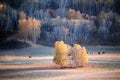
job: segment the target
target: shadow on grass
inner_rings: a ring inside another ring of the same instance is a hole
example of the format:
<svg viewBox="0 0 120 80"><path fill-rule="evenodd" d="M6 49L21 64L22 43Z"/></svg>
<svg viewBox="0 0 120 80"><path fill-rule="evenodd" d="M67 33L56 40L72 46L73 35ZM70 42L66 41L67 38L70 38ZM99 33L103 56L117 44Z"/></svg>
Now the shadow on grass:
<svg viewBox="0 0 120 80"><path fill-rule="evenodd" d="M53 66L49 67L38 67L26 68L22 68L14 69L10 69L0 70L0 76L1 74L12 73L19 72L28 71L41 70L57 70L55 69L59 70L61 68L58 66Z"/></svg>
<svg viewBox="0 0 120 80"><path fill-rule="evenodd" d="M52 66L54 67L40 67L32 68L18 69L14 69L0 70L0 79L6 79L21 78L44 78L49 77L60 76L64 76L68 74L66 72L62 72L58 70L61 70L60 67ZM57 69L58 71L56 71Z"/></svg>

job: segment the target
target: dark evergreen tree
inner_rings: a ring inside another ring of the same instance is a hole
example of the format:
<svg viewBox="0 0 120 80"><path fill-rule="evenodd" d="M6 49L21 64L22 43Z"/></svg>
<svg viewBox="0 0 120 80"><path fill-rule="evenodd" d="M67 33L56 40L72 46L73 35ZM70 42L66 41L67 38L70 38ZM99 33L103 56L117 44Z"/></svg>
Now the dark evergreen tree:
<svg viewBox="0 0 120 80"><path fill-rule="evenodd" d="M114 0L114 7L115 13L116 11L119 15L120 13L120 0Z"/></svg>

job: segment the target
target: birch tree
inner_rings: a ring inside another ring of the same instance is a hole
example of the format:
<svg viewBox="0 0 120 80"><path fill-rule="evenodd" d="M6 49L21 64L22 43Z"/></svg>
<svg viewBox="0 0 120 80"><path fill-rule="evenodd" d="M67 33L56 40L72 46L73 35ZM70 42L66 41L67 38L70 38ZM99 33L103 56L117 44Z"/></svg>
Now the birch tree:
<svg viewBox="0 0 120 80"><path fill-rule="evenodd" d="M37 40L40 36L40 31L41 21L36 19L32 17L30 17L26 19L25 14L23 13L21 13L19 21L19 34L23 39L24 37L25 42L28 38L31 40L35 43L37 42Z"/></svg>

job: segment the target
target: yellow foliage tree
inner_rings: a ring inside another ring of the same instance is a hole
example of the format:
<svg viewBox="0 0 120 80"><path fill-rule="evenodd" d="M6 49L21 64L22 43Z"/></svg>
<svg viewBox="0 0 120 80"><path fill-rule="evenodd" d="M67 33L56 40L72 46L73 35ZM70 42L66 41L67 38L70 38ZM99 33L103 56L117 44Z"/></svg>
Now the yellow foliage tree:
<svg viewBox="0 0 120 80"><path fill-rule="evenodd" d="M0 11L4 10L3 9L3 4L0 4Z"/></svg>
<svg viewBox="0 0 120 80"><path fill-rule="evenodd" d="M28 37L33 40L34 43L36 43L36 39L40 37L40 31L41 21L34 18L30 17L27 19L26 20L26 16L24 12L22 12L18 15L20 16L19 23L19 35L20 37L24 37L26 39Z"/></svg>
<svg viewBox="0 0 120 80"><path fill-rule="evenodd" d="M83 47L82 50L83 62L85 64L89 63L88 62L88 55L85 47Z"/></svg>
<svg viewBox="0 0 120 80"><path fill-rule="evenodd" d="M78 49L82 48L81 47L79 44L74 44L73 48Z"/></svg>
<svg viewBox="0 0 120 80"><path fill-rule="evenodd" d="M68 67L68 65L72 65L70 66L75 67L83 66L88 63L88 56L86 50L86 48L84 47L82 47L78 44L74 44L74 45L72 48L70 45L66 44L62 41L59 42L58 40L56 43L55 41L55 55L53 60L54 62L55 63L63 67ZM71 55L68 55L69 54Z"/></svg>
<svg viewBox="0 0 120 80"><path fill-rule="evenodd" d="M68 53L68 49L66 43L65 45L63 41L59 41L61 42L58 41L56 42L55 43L55 55L53 60L54 62L55 63L63 67L67 66L69 63Z"/></svg>
<svg viewBox="0 0 120 80"><path fill-rule="evenodd" d="M72 51L72 65L73 67L84 66L84 64L88 63L88 57L85 47L82 47L78 44L74 44Z"/></svg>

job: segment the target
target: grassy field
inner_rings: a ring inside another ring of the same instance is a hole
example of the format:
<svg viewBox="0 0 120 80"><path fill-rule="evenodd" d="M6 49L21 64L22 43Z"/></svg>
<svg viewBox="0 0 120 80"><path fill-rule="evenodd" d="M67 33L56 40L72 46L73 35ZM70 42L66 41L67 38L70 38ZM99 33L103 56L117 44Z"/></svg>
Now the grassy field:
<svg viewBox="0 0 120 80"><path fill-rule="evenodd" d="M78 68L72 69L70 68L60 69L60 66L56 65L57 64L52 63L52 56L48 57L32 57L31 60L49 60L48 62L28 63L30 64L0 64L0 80L49 80L78 80L82 79L87 80L120 80L120 54L104 54L100 55L94 54L93 55L89 55L89 63L83 67L82 68ZM19 57L13 56L15 57L10 56L6 56L6 59L14 61L14 60L18 61L22 60L25 61L30 58L26 57ZM3 61L5 58L2 60Z"/></svg>

